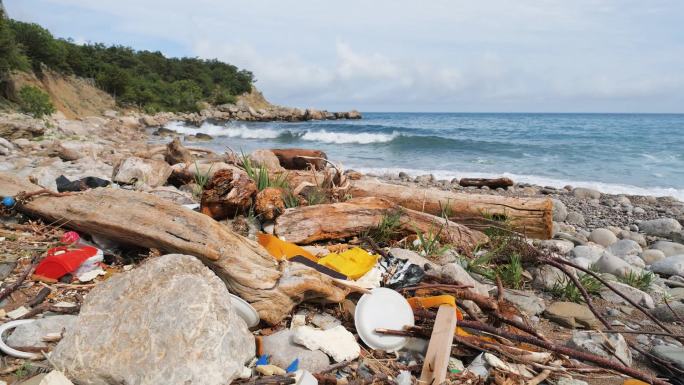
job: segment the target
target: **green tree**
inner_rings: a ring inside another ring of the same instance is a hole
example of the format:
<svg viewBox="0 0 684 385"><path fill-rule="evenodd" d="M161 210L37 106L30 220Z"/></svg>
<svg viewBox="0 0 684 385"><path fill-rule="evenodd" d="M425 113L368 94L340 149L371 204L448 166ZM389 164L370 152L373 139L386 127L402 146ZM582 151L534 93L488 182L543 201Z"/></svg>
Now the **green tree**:
<svg viewBox="0 0 684 385"><path fill-rule="evenodd" d="M66 60L66 56L67 52L66 47L67 43L56 39L45 29L36 24L11 21L11 25L14 32L16 42L21 45L29 58L34 71L40 72L40 63L44 64L54 69L70 72L71 70Z"/></svg>
<svg viewBox="0 0 684 385"><path fill-rule="evenodd" d="M192 111L194 112L198 111L198 104L202 99L202 90L196 83L190 80L180 80L172 83L170 88L169 97L166 102L167 107L173 110L180 111Z"/></svg>
<svg viewBox="0 0 684 385"><path fill-rule="evenodd" d="M54 107L50 100L49 95L38 88L33 86L23 86L19 92L19 104L22 111L35 117L40 118L46 115L49 115L55 112Z"/></svg>
<svg viewBox="0 0 684 385"><path fill-rule="evenodd" d="M28 69L28 60L21 52L15 40L13 31L10 27L9 21L5 19L0 8L0 78L1 78L12 69Z"/></svg>

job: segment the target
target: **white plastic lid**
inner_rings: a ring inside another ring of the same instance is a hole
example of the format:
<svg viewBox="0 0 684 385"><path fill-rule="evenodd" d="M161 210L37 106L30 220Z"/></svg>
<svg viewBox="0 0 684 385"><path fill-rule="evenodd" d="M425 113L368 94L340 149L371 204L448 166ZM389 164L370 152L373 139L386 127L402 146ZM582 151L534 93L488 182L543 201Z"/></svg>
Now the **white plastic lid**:
<svg viewBox="0 0 684 385"><path fill-rule="evenodd" d="M389 335L376 333L375 330L379 328L394 330L401 330L406 326L414 326L414 315L411 307L405 298L396 291L386 288L376 288L369 294L365 294L360 298L355 311L355 324L358 334L365 344L373 349L378 349L388 351L395 351L401 349L407 342L407 337Z"/></svg>
<svg viewBox="0 0 684 385"><path fill-rule="evenodd" d="M256 311L249 303L245 301L241 298L230 293L231 302L234 307L236 312L246 323L249 328L254 327L258 325L260 321L260 317Z"/></svg>

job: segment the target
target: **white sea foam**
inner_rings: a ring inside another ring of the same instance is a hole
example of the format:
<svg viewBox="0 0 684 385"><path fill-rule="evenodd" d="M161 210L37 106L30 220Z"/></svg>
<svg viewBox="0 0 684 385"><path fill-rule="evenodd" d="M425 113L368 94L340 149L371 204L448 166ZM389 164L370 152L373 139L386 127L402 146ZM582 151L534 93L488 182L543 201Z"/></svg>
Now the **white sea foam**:
<svg viewBox="0 0 684 385"><path fill-rule="evenodd" d="M667 187L645 187L623 184L617 184L594 181L576 181L529 175L521 175L510 173L495 174L491 173L465 172L457 172L446 170L428 170L393 168L367 168L359 167L354 169L360 172L377 175L395 175L400 172L404 172L413 177L426 174L432 174L438 179L444 179L449 180L453 178L491 178L503 176L508 177L517 182L524 183L528 183L541 186L549 186L560 188L569 185L576 187L581 187L592 188L608 194L621 194L645 196L670 196L674 197L680 201L684 202L684 189L679 189Z"/></svg>
<svg viewBox="0 0 684 385"><path fill-rule="evenodd" d="M355 143L359 144L382 143L390 142L401 134L394 132L392 134L370 133L333 132L331 132L324 130L319 131L306 132L301 138L303 140L320 142L325 143L344 144Z"/></svg>
<svg viewBox="0 0 684 385"><path fill-rule="evenodd" d="M224 137L250 139L273 139L281 135L282 131L264 128L250 128L244 125L229 125L227 126L214 124L205 122L199 128L185 125L181 122L172 122L164 126L168 129L187 135L199 133L204 133L209 135L218 137L220 136Z"/></svg>

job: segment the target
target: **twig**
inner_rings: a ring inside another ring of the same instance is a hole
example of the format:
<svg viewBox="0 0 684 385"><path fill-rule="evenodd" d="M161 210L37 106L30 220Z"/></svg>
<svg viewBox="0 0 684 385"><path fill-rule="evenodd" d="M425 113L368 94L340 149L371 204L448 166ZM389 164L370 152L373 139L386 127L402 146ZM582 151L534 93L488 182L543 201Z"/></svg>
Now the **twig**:
<svg viewBox="0 0 684 385"><path fill-rule="evenodd" d="M51 292L51 289L48 287L43 287L35 297L26 303L26 306L30 307L34 307L37 305L41 304L47 297Z"/></svg>
<svg viewBox="0 0 684 385"><path fill-rule="evenodd" d="M5 289L0 293L0 302L6 298L20 287L24 281L32 272L37 265L37 261L34 261L22 274L17 280L17 281Z"/></svg>
<svg viewBox="0 0 684 385"><path fill-rule="evenodd" d="M345 360L345 361L340 362L329 366L317 372L317 374L323 374L331 372L345 367L349 365L350 361Z"/></svg>
<svg viewBox="0 0 684 385"><path fill-rule="evenodd" d="M533 345L561 354L577 359L594 363L601 366L649 383L657 385L669 385L669 383L637 370L596 355L575 350L564 346L560 346L530 336L514 334L479 322L466 320L460 320L459 326L482 331L507 338L516 341Z"/></svg>
<svg viewBox="0 0 684 385"><path fill-rule="evenodd" d="M564 260L559 258L551 258L546 260L547 262L553 261L567 265L584 272L590 275L596 279L612 291L618 295L629 303L649 318L660 327L660 328L669 333L674 333L662 323L658 319L645 309L627 296L618 290L599 275L590 270L569 261ZM681 341L684 341L682 338Z"/></svg>
<svg viewBox="0 0 684 385"><path fill-rule="evenodd" d="M664 299L665 304L675 317L680 323L684 324L684 320L680 316L670 305L667 299Z"/></svg>

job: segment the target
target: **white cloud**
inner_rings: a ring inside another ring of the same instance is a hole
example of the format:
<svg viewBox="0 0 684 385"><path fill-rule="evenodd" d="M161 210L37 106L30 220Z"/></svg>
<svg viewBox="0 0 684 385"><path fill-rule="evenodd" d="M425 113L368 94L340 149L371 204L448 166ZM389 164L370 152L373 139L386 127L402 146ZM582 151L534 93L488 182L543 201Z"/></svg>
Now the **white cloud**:
<svg viewBox="0 0 684 385"><path fill-rule="evenodd" d="M684 44L678 37L684 6L680 0L653 0L645 3L634 0L491 0L483 3L466 0L434 0L419 3L414 0L334 1L302 0L262 0L255 2L231 0L200 0L191 2L175 0L17 0L7 5L21 15L35 14L68 36L82 36L89 41L91 28L110 28L111 40L135 46L140 39L147 43L174 44L189 56L216 57L253 71L266 95L277 103L332 108L419 110L558 110L681 110L684 100ZM37 12L47 5L75 13L68 22L51 12ZM103 19L80 24L78 10L85 10Z"/></svg>

